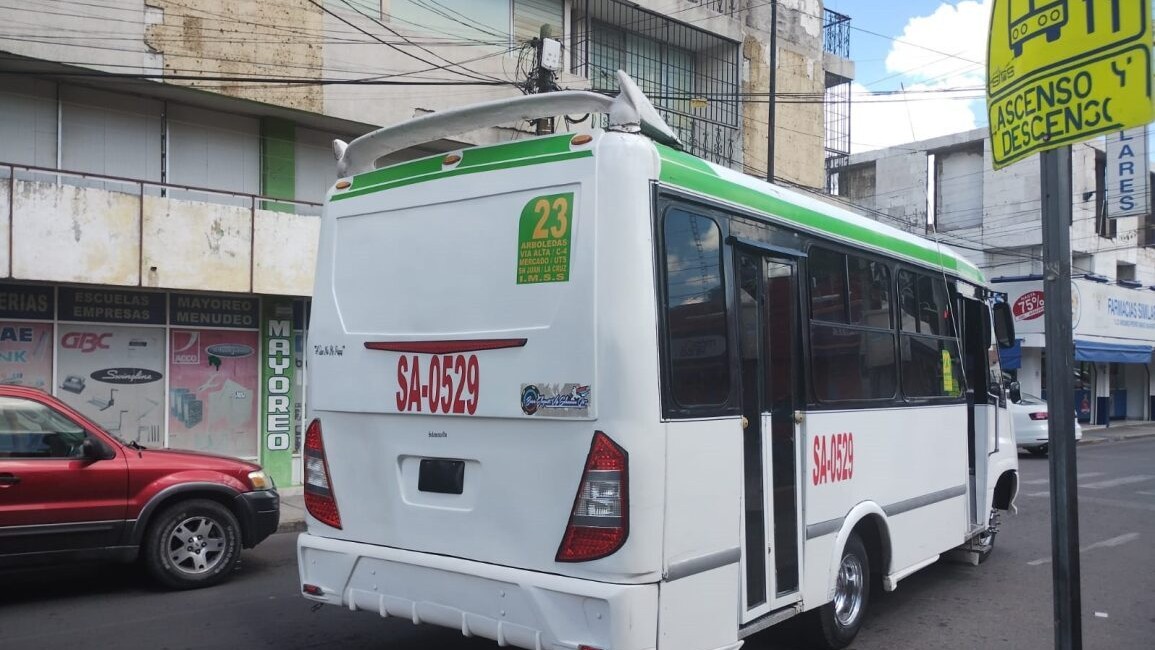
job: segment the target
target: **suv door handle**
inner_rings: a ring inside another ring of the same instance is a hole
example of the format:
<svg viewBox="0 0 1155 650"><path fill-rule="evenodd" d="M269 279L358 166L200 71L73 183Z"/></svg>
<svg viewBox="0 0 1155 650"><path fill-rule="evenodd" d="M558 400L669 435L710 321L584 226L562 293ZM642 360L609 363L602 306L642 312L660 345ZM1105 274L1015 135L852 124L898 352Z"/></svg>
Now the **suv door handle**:
<svg viewBox="0 0 1155 650"><path fill-rule="evenodd" d="M9 473L2 473L0 476L0 487L17 484L21 481L20 477L14 475Z"/></svg>

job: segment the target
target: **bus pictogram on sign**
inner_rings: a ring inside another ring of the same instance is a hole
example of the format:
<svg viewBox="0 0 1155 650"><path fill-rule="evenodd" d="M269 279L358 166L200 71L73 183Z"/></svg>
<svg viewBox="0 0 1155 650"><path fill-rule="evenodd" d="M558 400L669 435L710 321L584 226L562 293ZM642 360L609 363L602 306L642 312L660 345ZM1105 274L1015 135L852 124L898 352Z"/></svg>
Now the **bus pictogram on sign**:
<svg viewBox="0 0 1155 650"><path fill-rule="evenodd" d="M1022 54L1023 44L1030 39L1044 34L1047 42L1054 42L1060 37L1062 28L1068 21L1068 0L1055 0L1051 2L1037 2L1033 0L1008 1L1010 28L1010 46L1016 58Z"/></svg>

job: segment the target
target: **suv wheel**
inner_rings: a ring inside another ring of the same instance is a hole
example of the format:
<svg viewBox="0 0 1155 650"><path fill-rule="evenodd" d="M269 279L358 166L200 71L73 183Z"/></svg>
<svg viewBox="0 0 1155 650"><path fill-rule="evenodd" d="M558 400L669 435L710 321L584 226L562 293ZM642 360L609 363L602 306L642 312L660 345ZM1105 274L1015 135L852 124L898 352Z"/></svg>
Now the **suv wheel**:
<svg viewBox="0 0 1155 650"><path fill-rule="evenodd" d="M214 585L226 579L235 567L240 557L241 538L239 525L233 514L219 503L205 499L194 499L180 502L163 510L149 526L144 539L144 561L153 578L166 586L177 589L188 589Z"/></svg>

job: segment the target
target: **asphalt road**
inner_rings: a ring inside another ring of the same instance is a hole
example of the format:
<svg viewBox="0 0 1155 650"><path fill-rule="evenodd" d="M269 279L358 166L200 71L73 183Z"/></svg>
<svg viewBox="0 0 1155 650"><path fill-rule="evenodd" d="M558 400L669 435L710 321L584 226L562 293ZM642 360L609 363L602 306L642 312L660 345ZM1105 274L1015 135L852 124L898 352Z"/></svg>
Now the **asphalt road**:
<svg viewBox="0 0 1155 650"><path fill-rule="evenodd" d="M241 570L231 582L212 589L175 594L156 590L141 573L122 567L82 567L0 575L0 649L8 650L272 648L283 650L318 648L413 650L431 648L454 650L492 649L498 646L488 641L462 638L457 632L328 607L315 610L297 594L294 534L281 534L245 554ZM1023 456L1019 515L1006 518L993 557L980 568L940 562L901 582L896 592L874 596L865 626L853 647L861 650L902 649L1051 648L1053 642L1047 460ZM1079 473L1084 647L1095 650L1149 648L1155 635L1155 567L1150 548L1155 537L1155 438L1079 447ZM786 631L773 631L747 640L750 650L793 650L799 646Z"/></svg>

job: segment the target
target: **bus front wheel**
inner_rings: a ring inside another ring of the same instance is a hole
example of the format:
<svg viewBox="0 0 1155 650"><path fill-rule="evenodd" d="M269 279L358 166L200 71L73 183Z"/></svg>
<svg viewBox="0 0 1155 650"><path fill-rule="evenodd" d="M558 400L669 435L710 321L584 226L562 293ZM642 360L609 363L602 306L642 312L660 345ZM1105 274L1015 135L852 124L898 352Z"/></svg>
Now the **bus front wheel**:
<svg viewBox="0 0 1155 650"><path fill-rule="evenodd" d="M816 647L835 650L847 647L857 634L863 622L869 601L870 591L870 561L864 545L858 533L852 533L847 539L838 568L834 597L832 601L814 611L811 620L811 637Z"/></svg>

